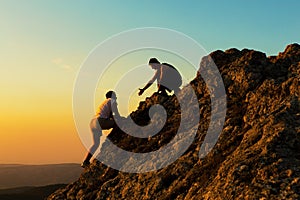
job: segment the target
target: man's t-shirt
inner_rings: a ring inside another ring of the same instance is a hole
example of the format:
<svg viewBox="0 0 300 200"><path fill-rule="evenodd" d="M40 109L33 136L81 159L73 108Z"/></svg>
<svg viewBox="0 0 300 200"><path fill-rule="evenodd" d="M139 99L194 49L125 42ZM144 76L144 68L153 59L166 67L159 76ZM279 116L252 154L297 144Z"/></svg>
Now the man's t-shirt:
<svg viewBox="0 0 300 200"><path fill-rule="evenodd" d="M102 102L102 103L98 108L97 113L96 111L96 116L102 118L106 118L106 119L111 117L112 115L112 106L116 107L117 105L116 101L113 99L109 98Z"/></svg>

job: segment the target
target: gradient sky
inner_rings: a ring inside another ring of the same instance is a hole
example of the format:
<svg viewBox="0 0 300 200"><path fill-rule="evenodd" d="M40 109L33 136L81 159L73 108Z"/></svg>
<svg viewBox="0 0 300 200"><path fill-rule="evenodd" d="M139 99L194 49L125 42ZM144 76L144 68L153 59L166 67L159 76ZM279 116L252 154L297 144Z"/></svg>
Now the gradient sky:
<svg viewBox="0 0 300 200"><path fill-rule="evenodd" d="M84 155L85 150L77 134L72 115L72 97L73 85L78 71L84 60L95 46L109 37L123 31L135 28L148 27L159 27L172 29L188 35L200 44L209 52L219 49L224 50L234 47L241 49L248 48L262 51L269 55L276 55L291 43L300 42L300 27L299 14L300 2L296 0L278 1L265 0L243 1L174 1L169 0L161 1L155 0L142 2L137 0L123 1L44 1L30 0L26 1L2 0L0 4L0 67L1 102L0 107L0 163L23 163L30 164L80 162ZM100 102L102 94L97 94Z"/></svg>

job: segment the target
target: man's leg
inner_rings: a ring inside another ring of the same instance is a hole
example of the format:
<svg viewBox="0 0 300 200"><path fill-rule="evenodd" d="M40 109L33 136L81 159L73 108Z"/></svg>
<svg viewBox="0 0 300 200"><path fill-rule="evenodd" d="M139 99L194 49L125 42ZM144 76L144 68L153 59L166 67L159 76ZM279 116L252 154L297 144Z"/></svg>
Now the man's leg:
<svg viewBox="0 0 300 200"><path fill-rule="evenodd" d="M162 85L161 84L158 90L158 93L162 94L160 95L168 96L167 91L166 93L166 89L168 91L170 91L168 88Z"/></svg>
<svg viewBox="0 0 300 200"><path fill-rule="evenodd" d="M93 140L93 144L90 148L81 166L84 167L88 166L90 162L90 160L97 149L99 147L100 143L100 138L102 134L102 130L101 129L97 123L98 123L96 117L94 120L93 118L90 124L90 129L92 134Z"/></svg>

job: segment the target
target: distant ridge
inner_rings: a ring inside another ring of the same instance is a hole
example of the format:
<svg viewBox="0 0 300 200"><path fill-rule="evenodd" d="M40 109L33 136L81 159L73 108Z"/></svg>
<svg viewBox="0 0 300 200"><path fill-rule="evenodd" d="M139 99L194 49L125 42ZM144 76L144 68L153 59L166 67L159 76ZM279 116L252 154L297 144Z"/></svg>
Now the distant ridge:
<svg viewBox="0 0 300 200"><path fill-rule="evenodd" d="M42 186L47 185L69 183L75 181L79 176L82 171L82 169L79 164L71 163L66 164L59 164L37 165L10 164L0 164L0 189L4 189L20 187L29 186Z"/></svg>
<svg viewBox="0 0 300 200"><path fill-rule="evenodd" d="M57 184L53 185L50 185L38 187L21 187L8 189L4 189L0 190L0 199L3 200L41 200L45 198L49 195L56 190L65 186L67 186L64 184Z"/></svg>

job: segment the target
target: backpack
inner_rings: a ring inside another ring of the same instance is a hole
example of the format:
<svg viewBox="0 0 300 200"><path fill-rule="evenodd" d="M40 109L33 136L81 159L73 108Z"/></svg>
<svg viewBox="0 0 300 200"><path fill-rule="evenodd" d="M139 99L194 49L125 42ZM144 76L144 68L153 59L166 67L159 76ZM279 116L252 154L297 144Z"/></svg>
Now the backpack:
<svg viewBox="0 0 300 200"><path fill-rule="evenodd" d="M181 75L175 67L168 63L162 63L162 65L165 65L175 70L176 73L173 73L172 75L174 79L173 81L175 81L174 83L175 85L173 86L178 86L178 87L182 85L182 79Z"/></svg>

